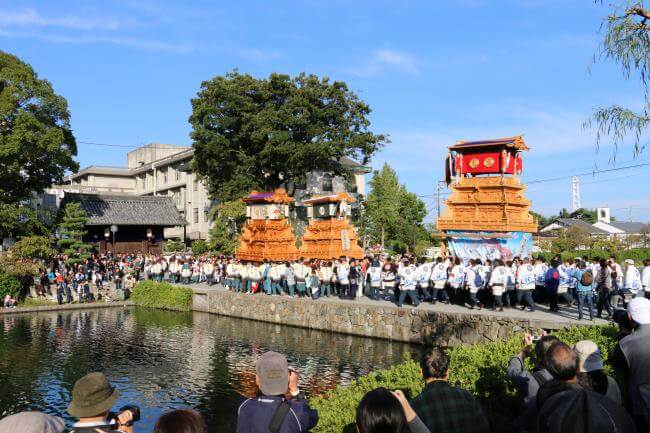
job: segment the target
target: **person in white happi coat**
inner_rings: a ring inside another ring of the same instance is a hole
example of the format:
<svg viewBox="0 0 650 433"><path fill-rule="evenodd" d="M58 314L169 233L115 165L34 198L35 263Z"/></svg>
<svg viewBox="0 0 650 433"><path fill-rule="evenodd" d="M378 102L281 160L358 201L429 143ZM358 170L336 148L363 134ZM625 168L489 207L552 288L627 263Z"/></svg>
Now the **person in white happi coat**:
<svg viewBox="0 0 650 433"><path fill-rule="evenodd" d="M205 276L208 286L212 286L214 279L214 265L211 260L208 260L202 264L202 271Z"/></svg>
<svg viewBox="0 0 650 433"><path fill-rule="evenodd" d="M319 268L318 273L319 280L320 284L320 292L321 296L329 297L332 292L332 279L334 272L333 273L332 261L322 262Z"/></svg>
<svg viewBox="0 0 650 433"><path fill-rule="evenodd" d="M488 286L492 292L493 300L493 310L503 311L503 298L505 293L506 293L509 275L509 270L500 259L495 259L493 262L493 267Z"/></svg>
<svg viewBox="0 0 650 433"><path fill-rule="evenodd" d="M644 294L646 298L650 298L650 259L645 259L643 263L644 263L644 267L642 271L642 275L641 277Z"/></svg>
<svg viewBox="0 0 650 433"><path fill-rule="evenodd" d="M368 282L370 290L369 291L369 295L370 299L375 300L379 300L379 292L381 287L382 279L382 271L381 266L378 260L373 259L371 263L366 272L365 280Z"/></svg>
<svg viewBox="0 0 650 433"><path fill-rule="evenodd" d="M416 290L417 286L417 267L411 264L409 260L404 260L398 273L400 282L400 291L398 301L397 303L398 307L402 307L407 295L415 308L419 305L419 301Z"/></svg>
<svg viewBox="0 0 650 433"><path fill-rule="evenodd" d="M463 293L461 292L464 286L466 269L462 263L460 258L456 257L453 262L453 265L448 275L448 284L450 292L450 296L453 302L457 302L463 299Z"/></svg>
<svg viewBox="0 0 650 433"><path fill-rule="evenodd" d="M634 260L630 259L626 259L624 263L625 265L623 284L624 295L623 300L625 307L627 307L627 302L638 295L640 291L643 293L643 291L640 271L635 266Z"/></svg>
<svg viewBox="0 0 650 433"><path fill-rule="evenodd" d="M528 311L532 312L535 310L535 306L532 295L535 289L536 279L535 270L529 257L525 257L523 263L518 269L516 282L517 286L517 298L522 310L528 308Z"/></svg>
<svg viewBox="0 0 650 433"><path fill-rule="evenodd" d="M449 304L449 297L447 292L448 264L447 260L443 262L442 257L438 257L435 264L432 268L430 277L432 289L432 302L434 305L437 301L439 291L441 294L442 300L445 304Z"/></svg>
<svg viewBox="0 0 650 433"><path fill-rule="evenodd" d="M420 294L420 298L427 302L432 300L431 294L429 290L430 280L432 269L432 263L428 261L425 257L422 257L419 262L419 264L417 267L416 278L418 283Z"/></svg>
<svg viewBox="0 0 650 433"><path fill-rule="evenodd" d="M468 303L469 309L473 309L477 306L479 310L482 309L482 304L477 297L478 291L483 287L484 283L480 268L481 264L480 259L470 259L470 265L465 275L465 286L468 292Z"/></svg>
<svg viewBox="0 0 650 433"><path fill-rule="evenodd" d="M270 267L269 274L271 282L271 288L270 295L282 295L282 279L286 265L282 263L273 263Z"/></svg>

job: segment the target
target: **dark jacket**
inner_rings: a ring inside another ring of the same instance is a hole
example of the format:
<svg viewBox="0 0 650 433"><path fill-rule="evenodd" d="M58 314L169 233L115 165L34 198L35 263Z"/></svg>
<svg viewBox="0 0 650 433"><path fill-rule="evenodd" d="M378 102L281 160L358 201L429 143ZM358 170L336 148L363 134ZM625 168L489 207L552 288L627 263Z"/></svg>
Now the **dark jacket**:
<svg viewBox="0 0 650 433"><path fill-rule="evenodd" d="M237 427L236 433L268 433L268 428L275 412L280 405L284 401L283 397L262 396L245 400L240 406L238 410ZM290 399L290 408L278 433L304 433L315 427L318 421L318 412L310 407L307 400L302 400Z"/></svg>
<svg viewBox="0 0 650 433"><path fill-rule="evenodd" d="M527 371L524 366L524 362L519 355L511 358L507 370L507 376L516 388L518 395L521 398L524 405L535 404L535 397L541 385L552 379L551 374L545 369L541 369L531 372Z"/></svg>
<svg viewBox="0 0 650 433"><path fill-rule="evenodd" d="M639 325L631 334L621 339L618 344L613 357L618 366L623 368L627 374L628 390L632 412L636 416L644 417L650 423L650 325Z"/></svg>
<svg viewBox="0 0 650 433"><path fill-rule="evenodd" d="M481 407L469 391L450 386L446 381L434 381L427 384L421 394L414 398L411 403L413 409L432 433L485 433L490 431L490 427Z"/></svg>
<svg viewBox="0 0 650 433"><path fill-rule="evenodd" d="M585 389L578 385L553 380L542 386L537 396L538 413L536 419L537 433L608 433L612 432L631 433L636 432L634 421L623 407L602 395L593 391Z"/></svg>

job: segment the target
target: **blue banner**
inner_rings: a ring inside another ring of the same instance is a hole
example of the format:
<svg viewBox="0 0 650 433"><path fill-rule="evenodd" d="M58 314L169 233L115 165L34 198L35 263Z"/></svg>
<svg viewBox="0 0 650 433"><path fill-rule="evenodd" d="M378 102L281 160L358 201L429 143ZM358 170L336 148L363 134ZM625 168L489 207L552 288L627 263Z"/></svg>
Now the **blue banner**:
<svg viewBox="0 0 650 433"><path fill-rule="evenodd" d="M469 232L447 231L447 245L449 250L449 254L459 257L465 261L478 258L483 261L488 260L500 259L504 261L511 260L515 257L531 257L532 249L532 234L523 232L509 232L505 233L487 232Z"/></svg>

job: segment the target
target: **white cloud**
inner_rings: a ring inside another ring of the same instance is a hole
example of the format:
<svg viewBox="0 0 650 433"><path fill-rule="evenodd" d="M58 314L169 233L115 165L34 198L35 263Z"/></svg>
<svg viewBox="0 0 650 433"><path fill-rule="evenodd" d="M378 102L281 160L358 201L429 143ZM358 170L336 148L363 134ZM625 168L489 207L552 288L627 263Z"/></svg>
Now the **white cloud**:
<svg viewBox="0 0 650 433"><path fill-rule="evenodd" d="M106 44L122 46L150 51L162 51L182 54L191 52L197 49L190 45L163 42L161 41L135 37L125 36L76 35L48 34L36 32L17 32L0 30L0 35L5 37L37 39L47 42L65 44L77 44L81 45L92 44Z"/></svg>
<svg viewBox="0 0 650 433"><path fill-rule="evenodd" d="M84 17L72 15L68 15L56 17L46 17L40 14L34 8L30 8L20 11L12 11L0 10L0 25L8 27L52 27L79 30L101 30L114 31L126 26L134 24L132 20L119 20L115 18L101 17Z"/></svg>
<svg viewBox="0 0 650 433"><path fill-rule="evenodd" d="M254 49L243 49L239 52L243 57L255 61L260 61L271 60L276 59L280 57L280 52L273 50L265 50L253 48Z"/></svg>
<svg viewBox="0 0 650 433"><path fill-rule="evenodd" d="M411 73L415 74L419 72L416 62L410 54L395 51L387 49L384 49L376 52L374 57L377 62L387 64Z"/></svg>
<svg viewBox="0 0 650 433"><path fill-rule="evenodd" d="M365 65L350 69L348 72L355 76L364 77L374 76L391 69L414 75L419 74L419 70L418 63L415 58L411 54L388 49L376 50L370 59L366 61Z"/></svg>

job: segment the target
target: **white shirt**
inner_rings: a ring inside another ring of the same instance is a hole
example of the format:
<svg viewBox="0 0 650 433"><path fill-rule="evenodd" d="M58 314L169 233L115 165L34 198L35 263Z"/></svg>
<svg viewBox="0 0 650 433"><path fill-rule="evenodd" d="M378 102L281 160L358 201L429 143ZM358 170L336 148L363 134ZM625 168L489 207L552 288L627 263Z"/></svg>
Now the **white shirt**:
<svg viewBox="0 0 650 433"><path fill-rule="evenodd" d="M381 282L382 277L381 276L381 267L377 266L370 266L366 272L366 276L369 276L371 286L375 287L379 287Z"/></svg>
<svg viewBox="0 0 650 433"><path fill-rule="evenodd" d="M646 290L650 290L650 264L649 266L645 266L642 272L642 284L645 289Z"/></svg>
<svg viewBox="0 0 650 433"><path fill-rule="evenodd" d="M625 271L624 288L629 289L633 293L637 293L640 288L642 287L641 282L641 278L639 270L633 265L628 265Z"/></svg>
<svg viewBox="0 0 650 433"><path fill-rule="evenodd" d="M415 290L416 282L416 276L417 268L412 265L407 266L403 266L399 272L400 280L400 286L402 286L403 290Z"/></svg>
<svg viewBox="0 0 650 433"><path fill-rule="evenodd" d="M416 278L421 287L428 287L428 282L431 276L432 270L432 263L423 263L425 264L420 264L417 268Z"/></svg>
<svg viewBox="0 0 650 433"><path fill-rule="evenodd" d="M517 278L517 282L520 290L535 290L535 283L536 279L534 265L530 264L525 264L519 267Z"/></svg>

